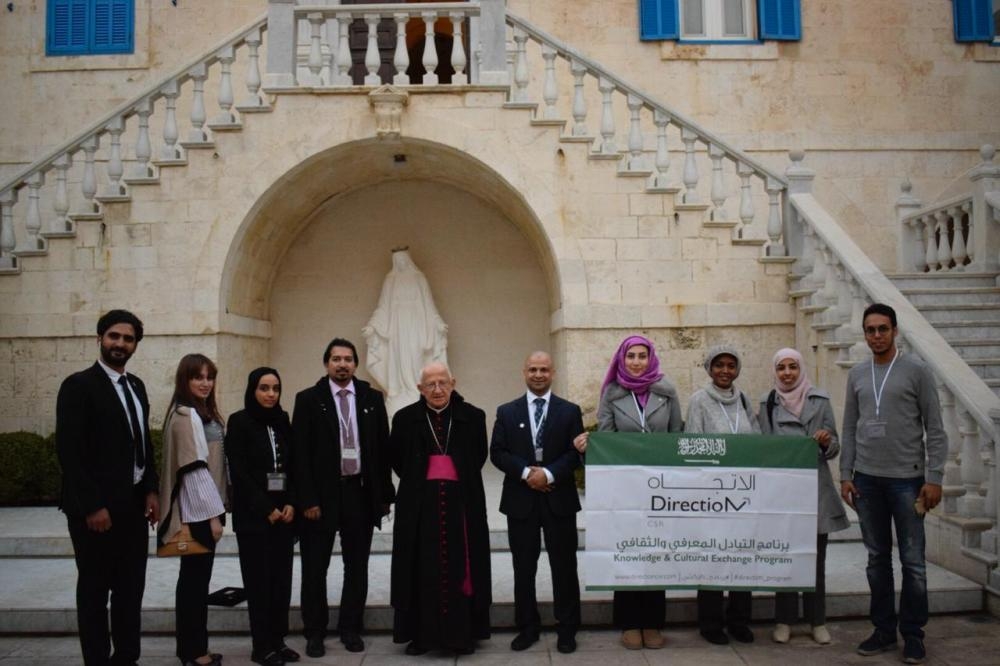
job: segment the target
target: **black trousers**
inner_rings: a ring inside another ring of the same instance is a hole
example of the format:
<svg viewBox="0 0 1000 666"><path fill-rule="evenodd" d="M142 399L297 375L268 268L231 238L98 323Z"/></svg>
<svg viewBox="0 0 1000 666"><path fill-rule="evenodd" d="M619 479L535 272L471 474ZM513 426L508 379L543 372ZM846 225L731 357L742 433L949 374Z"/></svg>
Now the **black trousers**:
<svg viewBox="0 0 1000 666"><path fill-rule="evenodd" d="M179 573L175 595L176 656L182 660L194 660L209 653L207 622L208 609L207 599L213 566L215 543L211 536L209 520L188 524L192 534L200 543L211 544L212 552L203 554L181 556Z"/></svg>
<svg viewBox="0 0 1000 666"><path fill-rule="evenodd" d="M526 518L520 519L507 516L508 534L514 574L515 614L515 623L519 631L538 633L541 623L536 597L535 581L543 532L553 586L553 608L559 634L573 635L579 626L581 614L580 593L577 569L577 540L576 515L560 516L553 514L544 498L536 497L535 510Z"/></svg>
<svg viewBox="0 0 1000 666"><path fill-rule="evenodd" d="M149 529L145 515L145 494L137 488L133 501L125 506L110 509L112 528L103 534L90 531L83 517L67 517L78 573L76 590L77 620L83 660L86 666L136 662L140 656L141 605L144 591ZM110 632L108 620L109 594L110 598ZM111 656L112 642L115 652Z"/></svg>
<svg viewBox="0 0 1000 666"><path fill-rule="evenodd" d="M812 626L824 625L826 620L825 609L825 560L828 538L828 534L817 534L816 582L814 592L802 592L802 602L803 619ZM784 624L794 624L798 619L798 592L777 592L775 596L776 622Z"/></svg>
<svg viewBox="0 0 1000 666"><path fill-rule="evenodd" d="M721 630L725 627L748 627L751 617L752 598L750 591L728 591L728 604L724 607L723 591L713 590L698 590L697 597L698 623L700 631L714 631Z"/></svg>
<svg viewBox="0 0 1000 666"><path fill-rule="evenodd" d="M253 649L254 653L262 655L280 648L288 631L288 616L290 603L293 554L293 527L279 522L261 533L237 533L241 573L247 596L248 610Z"/></svg>
<svg viewBox="0 0 1000 666"><path fill-rule="evenodd" d="M613 597L613 624L621 630L640 629L662 629L665 624L665 614L666 606L665 593L661 590L643 590L639 591L615 591Z"/></svg>
<svg viewBox="0 0 1000 666"><path fill-rule="evenodd" d="M370 497L358 478L342 479L339 524L344 575L337 626L339 633L361 633L363 629L363 617L368 588L368 565L374 528ZM300 600L303 622L303 632L306 638L324 638L329 624L329 608L327 590L327 575L336 533L323 528L308 525L309 521L304 521L300 542L302 573Z"/></svg>

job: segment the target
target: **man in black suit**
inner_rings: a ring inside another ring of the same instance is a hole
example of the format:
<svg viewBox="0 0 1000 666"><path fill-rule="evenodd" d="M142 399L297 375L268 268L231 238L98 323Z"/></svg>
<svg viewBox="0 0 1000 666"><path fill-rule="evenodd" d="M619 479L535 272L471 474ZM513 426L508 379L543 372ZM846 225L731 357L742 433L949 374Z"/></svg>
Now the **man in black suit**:
<svg viewBox="0 0 1000 666"><path fill-rule="evenodd" d="M297 394L293 414L295 451L293 470L303 520L300 541L302 569L301 604L307 655L315 658L325 655L324 641L329 619L326 578L336 532L340 532L344 575L338 623L339 638L349 652L364 651L361 635L368 587L368 564L374 527L379 527L395 497L387 451L389 429L383 394L368 383L354 377L358 362L356 347L346 339L334 338L326 348L322 359L328 373L313 386Z"/></svg>
<svg viewBox="0 0 1000 666"><path fill-rule="evenodd" d="M543 532L553 581L554 609L558 633L557 649L564 654L576 650L575 634L580 622L580 594L577 573L577 539L576 516L580 506L573 472L582 463L572 440L584 431L580 407L551 393L551 383L555 371L550 355L538 350L526 359L523 372L528 390L526 394L498 408L490 450L491 462L505 474L500 509L507 517L509 540L515 579L515 622L519 632L510 645L515 652L526 649L539 639L540 622L535 593L535 577L541 544L539 531Z"/></svg>
<svg viewBox="0 0 1000 666"><path fill-rule="evenodd" d="M158 482L148 422L149 402L143 382L133 375L125 373L125 366L143 337L143 324L133 313L123 310L111 310L100 318L97 324L100 358L92 367L69 376L61 385L57 400L56 442L62 473L61 509L66 513L78 571L76 594L78 627L84 664L132 664L140 657L140 620L147 558L149 526L158 522ZM111 632L108 625L109 592L111 596Z"/></svg>

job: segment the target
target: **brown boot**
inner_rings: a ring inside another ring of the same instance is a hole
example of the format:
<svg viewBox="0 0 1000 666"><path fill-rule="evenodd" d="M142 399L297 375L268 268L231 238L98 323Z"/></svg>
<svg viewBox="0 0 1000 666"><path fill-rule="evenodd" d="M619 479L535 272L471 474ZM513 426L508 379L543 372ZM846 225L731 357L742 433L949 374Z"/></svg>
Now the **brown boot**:
<svg viewBox="0 0 1000 666"><path fill-rule="evenodd" d="M637 629L631 629L623 631L621 639L623 645L626 649L633 650L638 650L643 647L642 632Z"/></svg>
<svg viewBox="0 0 1000 666"><path fill-rule="evenodd" d="M662 649L667 642L659 630L653 629L641 629L642 642L645 648L652 649Z"/></svg>

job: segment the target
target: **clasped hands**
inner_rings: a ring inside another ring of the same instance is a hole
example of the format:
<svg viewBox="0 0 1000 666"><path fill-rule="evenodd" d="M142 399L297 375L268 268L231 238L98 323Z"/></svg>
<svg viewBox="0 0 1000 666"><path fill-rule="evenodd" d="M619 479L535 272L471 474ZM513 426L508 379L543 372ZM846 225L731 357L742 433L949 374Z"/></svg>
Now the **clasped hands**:
<svg viewBox="0 0 1000 666"><path fill-rule="evenodd" d="M547 476L543 468L538 466L531 466L525 481L531 489L542 492L551 492L552 486L549 484Z"/></svg>

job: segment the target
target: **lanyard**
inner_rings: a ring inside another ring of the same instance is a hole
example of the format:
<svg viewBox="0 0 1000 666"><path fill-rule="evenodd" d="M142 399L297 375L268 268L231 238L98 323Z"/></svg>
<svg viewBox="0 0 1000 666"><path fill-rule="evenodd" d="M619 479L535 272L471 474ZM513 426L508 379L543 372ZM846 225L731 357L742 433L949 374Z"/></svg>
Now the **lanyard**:
<svg viewBox="0 0 1000 666"><path fill-rule="evenodd" d="M875 402L875 418L879 417L881 399L887 380L895 362L899 355L899 349L897 348L896 353L889 365L880 387L876 388L875 375L875 364L873 359L871 367L872 383Z"/></svg>
<svg viewBox="0 0 1000 666"><path fill-rule="evenodd" d="M267 426L267 430L269 438L272 451L272 458L274 466L274 471L277 472L277 460L276 441L273 428L271 426Z"/></svg>
<svg viewBox="0 0 1000 666"><path fill-rule="evenodd" d="M732 434L737 434L739 430L742 411L738 401L736 407L737 405L735 424L733 422L725 408L724 404L720 402L719 405L722 410Z"/></svg>
<svg viewBox="0 0 1000 666"><path fill-rule="evenodd" d="M428 414L424 413L433 438L438 449L442 454L447 455L448 448L450 441L450 436L453 420L454 419L449 420L445 443L443 449Z"/></svg>
<svg viewBox="0 0 1000 666"><path fill-rule="evenodd" d="M647 432L646 424L646 420L643 407L641 406L636 397L634 392L632 392L631 395L636 408L641 428L641 432Z"/></svg>

